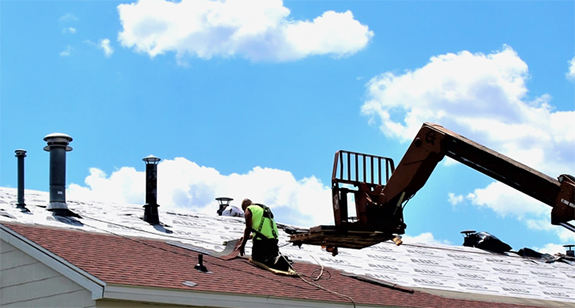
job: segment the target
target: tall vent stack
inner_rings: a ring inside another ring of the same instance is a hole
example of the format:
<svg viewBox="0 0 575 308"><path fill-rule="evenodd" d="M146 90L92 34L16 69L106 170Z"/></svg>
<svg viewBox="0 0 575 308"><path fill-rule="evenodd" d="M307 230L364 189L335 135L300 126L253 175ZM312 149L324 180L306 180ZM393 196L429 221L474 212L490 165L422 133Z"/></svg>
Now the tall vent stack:
<svg viewBox="0 0 575 308"><path fill-rule="evenodd" d="M24 177L24 157L26 157L26 151L22 149L15 150L17 160L17 186L18 184L17 193L17 202L16 207L27 213L28 210L25 205L24 198L24 191L25 193L24 184L25 184Z"/></svg>
<svg viewBox="0 0 575 308"><path fill-rule="evenodd" d="M144 206L144 221L145 221L151 224L160 224L158 210L159 205L157 203L157 165L161 159L151 155L142 159L146 165L146 203Z"/></svg>
<svg viewBox="0 0 575 308"><path fill-rule="evenodd" d="M66 202L65 190L66 180L66 152L73 150L68 145L73 139L68 135L60 133L54 133L45 136L43 140L47 142L47 146L44 147L44 150L50 152L50 190L49 188L50 201L47 210L52 211L57 215L64 216L68 216L70 212L68 209Z"/></svg>

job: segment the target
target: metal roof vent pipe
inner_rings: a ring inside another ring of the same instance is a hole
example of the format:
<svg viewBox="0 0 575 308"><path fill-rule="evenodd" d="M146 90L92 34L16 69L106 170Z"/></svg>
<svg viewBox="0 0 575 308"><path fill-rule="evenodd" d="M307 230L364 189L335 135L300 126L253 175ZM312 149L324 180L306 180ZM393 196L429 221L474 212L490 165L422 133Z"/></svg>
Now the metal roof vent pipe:
<svg viewBox="0 0 575 308"><path fill-rule="evenodd" d="M17 161L17 182L18 186L17 191L17 202L16 207L23 212L30 212L26 207L24 200L24 157L26 157L26 150L20 149L15 150Z"/></svg>
<svg viewBox="0 0 575 308"><path fill-rule="evenodd" d="M217 214L220 216L222 216L223 211L230 205L230 201L233 201L233 198L225 197L216 197L215 199L218 201L219 205L219 209L217 210Z"/></svg>
<svg viewBox="0 0 575 308"><path fill-rule="evenodd" d="M572 250L573 247L575 247L575 245L571 244L567 245L563 245L564 248L565 246L567 250L566 251L566 255L571 257L575 257L575 250Z"/></svg>
<svg viewBox="0 0 575 308"><path fill-rule="evenodd" d="M157 165L161 159L151 155L142 159L146 164L146 203L144 206L144 215L143 220L151 224L160 224L158 210L159 205L157 203Z"/></svg>
<svg viewBox="0 0 575 308"><path fill-rule="evenodd" d="M203 263L203 255L204 254L200 253L198 255L198 264L194 267L195 269L204 273L209 273L208 269L207 268Z"/></svg>
<svg viewBox="0 0 575 308"><path fill-rule="evenodd" d="M63 216L71 216L80 217L80 216L70 211L67 206L65 193L66 173L66 152L73 150L68 144L74 139L68 135L60 133L52 133L42 139L48 143L43 149L50 152L50 190L49 195L50 201L47 210L52 211L54 215Z"/></svg>

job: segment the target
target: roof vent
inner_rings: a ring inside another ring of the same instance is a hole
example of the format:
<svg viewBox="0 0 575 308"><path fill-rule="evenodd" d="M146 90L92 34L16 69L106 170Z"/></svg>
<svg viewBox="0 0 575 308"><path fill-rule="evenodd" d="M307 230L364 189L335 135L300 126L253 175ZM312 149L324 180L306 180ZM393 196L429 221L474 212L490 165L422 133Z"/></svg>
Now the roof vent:
<svg viewBox="0 0 575 308"><path fill-rule="evenodd" d="M575 247L575 245L571 244L567 245L564 245L562 246L567 248L566 253L567 256L575 257L575 251L571 249L574 247Z"/></svg>
<svg viewBox="0 0 575 308"><path fill-rule="evenodd" d="M73 150L68 144L74 139L68 135L60 133L55 133L45 136L43 140L47 142L47 146L43 149L50 152L50 202L46 210L52 211L55 215L64 216L76 216L75 214L69 211L66 202L65 192L66 176L66 152Z"/></svg>
<svg viewBox="0 0 575 308"><path fill-rule="evenodd" d="M143 220L151 224L160 224L158 210L159 205L157 203L157 165L161 159L152 155L142 158L146 165L146 203L144 206L145 211Z"/></svg>
<svg viewBox="0 0 575 308"><path fill-rule="evenodd" d="M181 284L189 287L194 287L198 285L197 283L190 281L183 281L185 282L181 282L183 283Z"/></svg>
<svg viewBox="0 0 575 308"><path fill-rule="evenodd" d="M219 208L217 211L218 215L221 216L222 216L223 211L229 206L230 201L234 200L232 199L234 198L224 197L216 197L215 199L217 200L219 204Z"/></svg>
<svg viewBox="0 0 575 308"><path fill-rule="evenodd" d="M15 150L17 160L17 181L18 186L17 195L17 202L16 206L23 212L29 212L25 205L24 200L24 157L26 157L26 151L22 149Z"/></svg>
<svg viewBox="0 0 575 308"><path fill-rule="evenodd" d="M477 232L474 230L466 230L459 232L464 235L464 241L463 246L470 247L474 247L473 242L473 238L472 240L471 235L475 234Z"/></svg>
<svg viewBox="0 0 575 308"><path fill-rule="evenodd" d="M202 272L206 273L208 272L207 268L203 265L203 254L199 253L201 254L198 254L198 263L194 268Z"/></svg>

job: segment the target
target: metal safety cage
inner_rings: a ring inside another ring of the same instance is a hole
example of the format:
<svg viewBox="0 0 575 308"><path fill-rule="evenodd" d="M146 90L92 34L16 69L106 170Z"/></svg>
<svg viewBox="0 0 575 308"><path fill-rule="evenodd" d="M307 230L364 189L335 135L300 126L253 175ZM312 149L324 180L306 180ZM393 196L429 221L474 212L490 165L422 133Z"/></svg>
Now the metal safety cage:
<svg viewBox="0 0 575 308"><path fill-rule="evenodd" d="M374 219L380 215L369 217L376 210L378 197L388 181L395 169L394 163L391 158L384 157L361 153L339 150L335 154L332 176L332 190L334 217L336 228L347 230L378 230L378 222ZM356 216L349 216L348 209L349 201L355 204Z"/></svg>

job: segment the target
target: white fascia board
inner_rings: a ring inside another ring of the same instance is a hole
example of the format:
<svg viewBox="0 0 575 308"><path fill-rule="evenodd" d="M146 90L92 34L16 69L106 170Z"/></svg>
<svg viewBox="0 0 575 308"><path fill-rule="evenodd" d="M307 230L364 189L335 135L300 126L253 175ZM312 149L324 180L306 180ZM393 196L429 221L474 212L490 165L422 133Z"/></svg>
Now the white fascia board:
<svg viewBox="0 0 575 308"><path fill-rule="evenodd" d="M5 226L0 223L0 239L8 243L64 276L88 290L92 293L92 300L97 300L103 298L104 288L106 283L81 269L39 245Z"/></svg>
<svg viewBox="0 0 575 308"><path fill-rule="evenodd" d="M352 302L346 302L338 303L321 301L260 296L232 294L228 293L202 292L190 290L162 289L123 285L115 285L107 284L104 293L104 299L132 301L165 304L188 305L207 307L238 308L257 308L280 307L305 308L349 308ZM380 306L357 304L354 307L369 308L375 308Z"/></svg>

